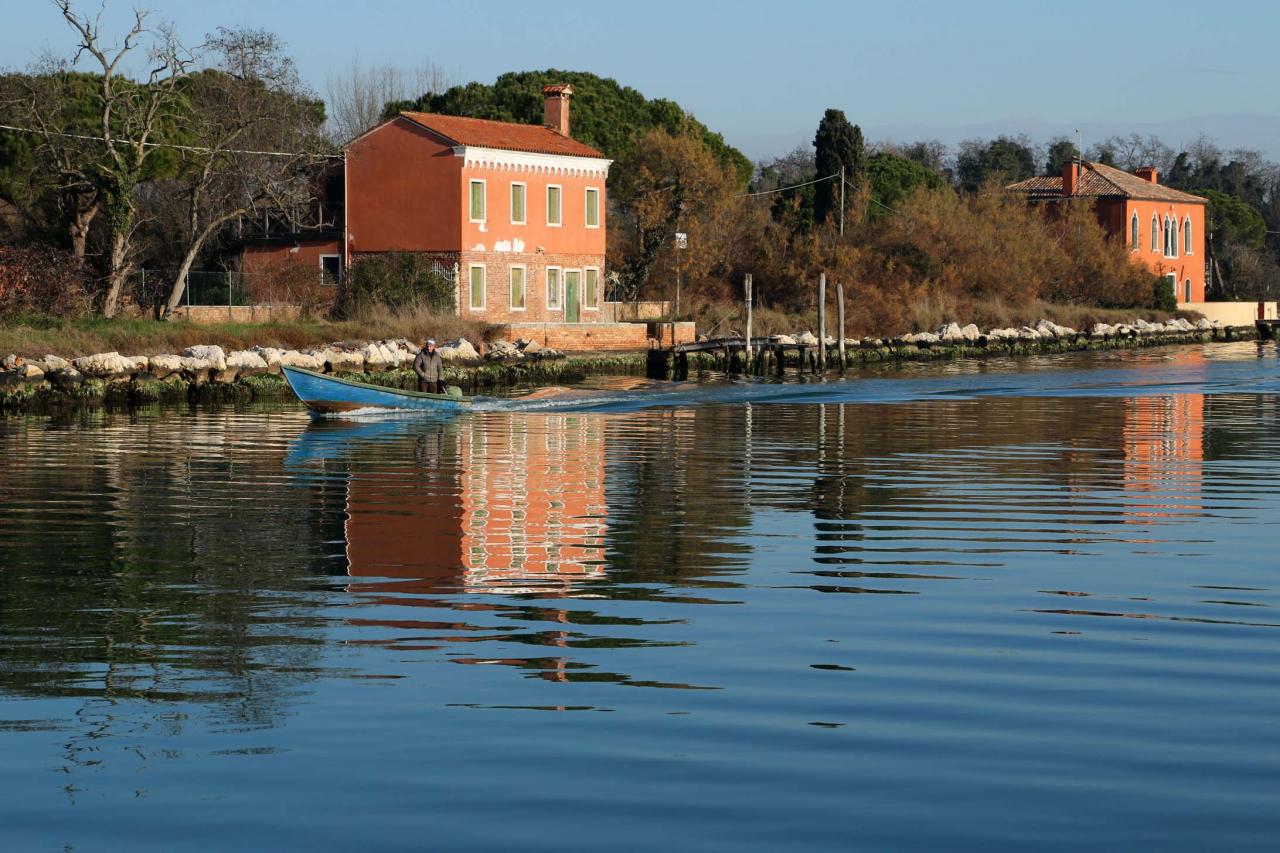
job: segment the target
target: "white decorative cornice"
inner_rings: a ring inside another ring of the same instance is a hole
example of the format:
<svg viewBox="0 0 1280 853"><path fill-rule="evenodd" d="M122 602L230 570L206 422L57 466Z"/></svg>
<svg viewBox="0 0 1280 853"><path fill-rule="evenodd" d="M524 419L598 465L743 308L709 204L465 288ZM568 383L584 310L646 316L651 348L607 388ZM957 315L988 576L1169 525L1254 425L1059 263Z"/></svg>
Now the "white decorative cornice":
<svg viewBox="0 0 1280 853"><path fill-rule="evenodd" d="M612 161L608 159L576 156L515 151L482 147L458 145L452 148L455 155L463 158L465 166L498 171L522 173L606 178Z"/></svg>

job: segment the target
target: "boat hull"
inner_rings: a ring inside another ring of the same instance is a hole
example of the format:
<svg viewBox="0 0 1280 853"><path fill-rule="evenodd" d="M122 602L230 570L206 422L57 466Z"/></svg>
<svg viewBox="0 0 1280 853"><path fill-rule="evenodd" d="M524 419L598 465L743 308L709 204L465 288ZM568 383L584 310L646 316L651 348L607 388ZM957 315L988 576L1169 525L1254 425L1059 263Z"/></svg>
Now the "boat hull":
<svg viewBox="0 0 1280 853"><path fill-rule="evenodd" d="M467 408L472 402L466 397L399 390L330 376L299 368L284 366L282 371L291 388L303 404L313 411L326 414L348 412L365 409L439 411L454 411Z"/></svg>

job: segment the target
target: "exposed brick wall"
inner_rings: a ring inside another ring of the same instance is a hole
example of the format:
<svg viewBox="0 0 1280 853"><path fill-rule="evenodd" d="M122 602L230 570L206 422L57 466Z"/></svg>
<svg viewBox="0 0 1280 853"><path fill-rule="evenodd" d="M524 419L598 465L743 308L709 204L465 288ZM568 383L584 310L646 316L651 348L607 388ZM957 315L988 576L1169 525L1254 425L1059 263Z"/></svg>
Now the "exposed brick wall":
<svg viewBox="0 0 1280 853"><path fill-rule="evenodd" d="M557 350L572 352L623 351L647 349L652 345L670 346L674 343L692 342L695 338L695 324L691 322L679 323L510 323L499 334L511 340L530 339Z"/></svg>
<svg viewBox="0 0 1280 853"><path fill-rule="evenodd" d="M505 253L463 251L459 259L459 299L462 317L494 323L564 322L563 271L593 267L599 270L596 299L598 308L581 307L580 322L589 323L602 318L604 279L604 256L590 254ZM526 270L526 291L525 310L512 310L510 306L510 267L522 264ZM470 308L470 269L471 265L483 265L486 270L485 306L482 311ZM547 309L546 269L549 265L561 268L561 309ZM585 291L585 274L579 290Z"/></svg>

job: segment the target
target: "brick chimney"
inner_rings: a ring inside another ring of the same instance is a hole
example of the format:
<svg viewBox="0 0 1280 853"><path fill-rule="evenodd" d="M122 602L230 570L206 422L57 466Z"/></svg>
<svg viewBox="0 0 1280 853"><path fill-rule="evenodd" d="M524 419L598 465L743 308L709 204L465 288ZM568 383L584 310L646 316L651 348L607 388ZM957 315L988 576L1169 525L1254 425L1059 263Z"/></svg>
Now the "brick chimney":
<svg viewBox="0 0 1280 853"><path fill-rule="evenodd" d="M544 102L544 125L566 137L570 135L570 100L574 92L573 87L567 83L543 86Z"/></svg>
<svg viewBox="0 0 1280 853"><path fill-rule="evenodd" d="M1073 158L1063 165L1062 177L1063 179L1063 196L1075 196L1079 191L1081 172L1081 165L1080 160Z"/></svg>
<svg viewBox="0 0 1280 853"><path fill-rule="evenodd" d="M1136 176L1153 184L1158 184L1158 172L1156 168L1152 166L1146 166L1135 169L1134 173Z"/></svg>

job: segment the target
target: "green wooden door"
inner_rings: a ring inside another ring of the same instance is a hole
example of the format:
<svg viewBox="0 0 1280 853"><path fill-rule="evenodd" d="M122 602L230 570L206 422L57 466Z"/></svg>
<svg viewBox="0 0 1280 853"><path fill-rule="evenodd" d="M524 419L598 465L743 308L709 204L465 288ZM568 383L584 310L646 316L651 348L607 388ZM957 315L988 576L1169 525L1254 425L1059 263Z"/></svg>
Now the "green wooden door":
<svg viewBox="0 0 1280 853"><path fill-rule="evenodd" d="M565 322L580 322L580 271L567 271L564 273L565 279Z"/></svg>

